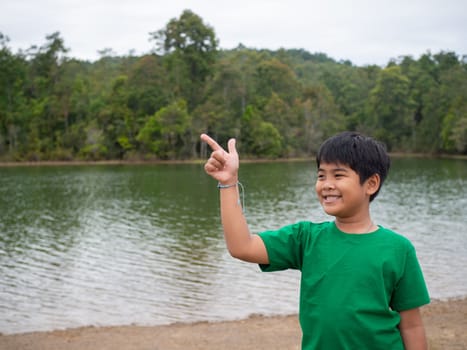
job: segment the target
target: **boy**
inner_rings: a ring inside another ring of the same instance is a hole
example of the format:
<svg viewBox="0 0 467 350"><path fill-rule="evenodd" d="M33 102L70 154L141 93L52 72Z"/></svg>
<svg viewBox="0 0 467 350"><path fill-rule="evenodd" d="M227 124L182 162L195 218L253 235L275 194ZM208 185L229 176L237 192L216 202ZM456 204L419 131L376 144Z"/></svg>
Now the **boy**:
<svg viewBox="0 0 467 350"><path fill-rule="evenodd" d="M325 212L335 217L335 221L322 223L302 222L284 227L276 231L266 231L257 235L250 232L239 201L238 178L239 161L234 138L228 141L228 153L209 136L202 134L200 138L214 150L205 166L205 171L219 182L221 217L227 248L232 256L242 260L259 264L262 271L276 271L290 268L301 270L300 305L299 317L302 330L302 349L383 349L428 349L419 307L430 302L421 270L412 244L405 238L385 228L375 225L371 219L369 205L378 193L389 169L390 161L383 145L373 139L354 132L344 132L326 140L319 149L316 159L318 170L316 193Z"/></svg>

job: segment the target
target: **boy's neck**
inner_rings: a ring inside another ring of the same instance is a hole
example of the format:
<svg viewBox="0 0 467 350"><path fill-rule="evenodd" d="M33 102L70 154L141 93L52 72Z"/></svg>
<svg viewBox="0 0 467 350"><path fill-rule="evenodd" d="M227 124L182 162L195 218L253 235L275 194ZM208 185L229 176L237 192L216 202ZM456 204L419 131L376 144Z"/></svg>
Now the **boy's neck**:
<svg viewBox="0 0 467 350"><path fill-rule="evenodd" d="M370 233L374 231L378 228L373 222L369 216L367 219L363 220L356 221L352 221L344 220L336 218L335 223L338 229L344 233L353 234L365 234Z"/></svg>

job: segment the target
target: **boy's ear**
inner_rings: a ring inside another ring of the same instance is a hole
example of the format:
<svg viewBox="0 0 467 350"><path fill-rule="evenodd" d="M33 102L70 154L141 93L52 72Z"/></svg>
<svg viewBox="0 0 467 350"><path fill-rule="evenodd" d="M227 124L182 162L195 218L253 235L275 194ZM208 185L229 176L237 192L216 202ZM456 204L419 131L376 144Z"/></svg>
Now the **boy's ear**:
<svg viewBox="0 0 467 350"><path fill-rule="evenodd" d="M367 193L371 196L372 195L377 192L377 191L380 187L381 183L381 180L379 174L375 173L366 180Z"/></svg>

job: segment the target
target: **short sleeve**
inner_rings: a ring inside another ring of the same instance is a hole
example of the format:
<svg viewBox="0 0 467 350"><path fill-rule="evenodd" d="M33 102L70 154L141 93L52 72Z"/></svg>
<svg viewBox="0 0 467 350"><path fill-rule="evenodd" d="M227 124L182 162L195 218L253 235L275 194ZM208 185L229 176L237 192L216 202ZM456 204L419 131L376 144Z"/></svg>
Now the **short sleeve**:
<svg viewBox="0 0 467 350"><path fill-rule="evenodd" d="M301 237L302 228L300 223L286 226L276 231L266 231L259 234L265 245L268 254L269 264L265 265L259 265L262 271L268 272L277 271L288 269L300 269L302 260L301 255L302 248Z"/></svg>
<svg viewBox="0 0 467 350"><path fill-rule="evenodd" d="M395 287L391 302L391 308L398 311L402 311L422 306L430 302L430 298L421 268L417 258L415 249L409 242L406 254L405 265L402 275Z"/></svg>

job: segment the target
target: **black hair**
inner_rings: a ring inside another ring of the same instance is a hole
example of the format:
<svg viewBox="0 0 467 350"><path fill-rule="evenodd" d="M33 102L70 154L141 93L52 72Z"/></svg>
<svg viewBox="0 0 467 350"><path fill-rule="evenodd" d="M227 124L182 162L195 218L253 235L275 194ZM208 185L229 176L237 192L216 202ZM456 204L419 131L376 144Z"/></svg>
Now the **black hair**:
<svg viewBox="0 0 467 350"><path fill-rule="evenodd" d="M377 196L388 173L390 166L390 159L386 151L386 146L382 143L370 137L365 136L357 132L346 131L331 137L323 142L318 151L316 158L317 167L319 168L321 162L330 163L337 163L348 166L356 172L359 176L361 185L374 174L378 174L380 178L380 185L378 189L374 194L370 196L370 202Z"/></svg>

